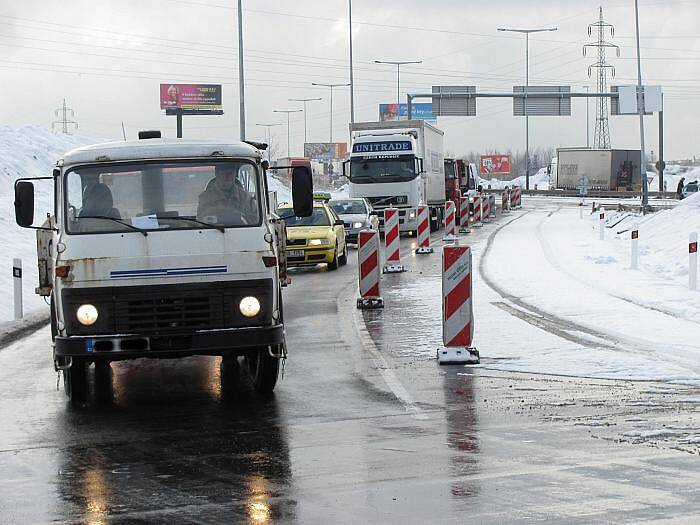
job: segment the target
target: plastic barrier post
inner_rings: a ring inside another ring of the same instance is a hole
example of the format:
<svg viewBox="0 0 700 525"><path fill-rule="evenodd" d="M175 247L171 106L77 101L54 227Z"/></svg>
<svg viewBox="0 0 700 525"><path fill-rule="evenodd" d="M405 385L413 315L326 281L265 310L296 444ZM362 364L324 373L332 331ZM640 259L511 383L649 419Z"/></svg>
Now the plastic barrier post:
<svg viewBox="0 0 700 525"><path fill-rule="evenodd" d="M631 233L631 269L636 270L638 269L639 255L639 228L638 223L634 223Z"/></svg>
<svg viewBox="0 0 700 525"><path fill-rule="evenodd" d="M502 213L507 213L509 212L508 205L509 198L508 197L508 190L504 190L502 193L502 202L501 207Z"/></svg>
<svg viewBox="0 0 700 525"><path fill-rule="evenodd" d="M442 305L443 331L443 347L437 350L437 357L440 364L455 363L462 363L479 364L479 352L472 346L474 329L472 294L472 266L471 249L467 246L444 246L443 251L442 291L443 297Z"/></svg>
<svg viewBox="0 0 700 525"><path fill-rule="evenodd" d="M698 232L694 232L690 234L689 243L689 289L694 291L697 290L698 257Z"/></svg>
<svg viewBox="0 0 700 525"><path fill-rule="evenodd" d="M359 290L360 296L357 300L357 309L367 309L384 308L383 300L380 295L380 284L381 276L379 268L379 234L375 231L360 231L358 238L358 258L359 280Z"/></svg>
<svg viewBox="0 0 700 525"><path fill-rule="evenodd" d="M418 209L418 224L417 237L418 247L415 253L420 254L429 254L434 252L433 248L430 245L430 211L428 206L420 206Z"/></svg>
<svg viewBox="0 0 700 525"><path fill-rule="evenodd" d="M470 202L468 197L464 197L460 199L460 208L459 212L460 220L460 227L459 234L467 234L471 232L469 225L469 208Z"/></svg>
<svg viewBox="0 0 700 525"><path fill-rule="evenodd" d="M494 194L490 194L488 197L490 202L489 211L489 216L492 218L496 218L496 198Z"/></svg>
<svg viewBox="0 0 700 525"><path fill-rule="evenodd" d="M488 195L484 194L483 194L481 198L482 200L482 222L486 223L491 221L489 219L490 204L490 200Z"/></svg>
<svg viewBox="0 0 700 525"><path fill-rule="evenodd" d="M22 285L22 260L18 258L14 258L13 261L14 306L14 319L18 320L23 318L23 308Z"/></svg>
<svg viewBox="0 0 700 525"><path fill-rule="evenodd" d="M477 195L474 198L474 215L475 227L479 227L483 226L482 219L482 202L481 197Z"/></svg>
<svg viewBox="0 0 700 525"><path fill-rule="evenodd" d="M605 238L605 213L604 211L600 211L599 216L599 221L600 239L602 242Z"/></svg>
<svg viewBox="0 0 700 525"><path fill-rule="evenodd" d="M454 202L450 200L445 202L445 233L444 240L451 242L456 239L456 232L455 215L456 207Z"/></svg>
<svg viewBox="0 0 700 525"><path fill-rule="evenodd" d="M383 273L398 273L406 271L401 263L400 254L399 216L399 210L394 208L387 208L385 211L385 255L386 259L383 269Z"/></svg>

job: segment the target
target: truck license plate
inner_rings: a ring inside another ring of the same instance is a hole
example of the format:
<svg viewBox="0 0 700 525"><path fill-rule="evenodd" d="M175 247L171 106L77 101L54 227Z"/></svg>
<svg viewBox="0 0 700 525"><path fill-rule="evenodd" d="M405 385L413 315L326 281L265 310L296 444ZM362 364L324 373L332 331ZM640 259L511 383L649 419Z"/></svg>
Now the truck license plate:
<svg viewBox="0 0 700 525"><path fill-rule="evenodd" d="M304 251L302 250L291 250L287 252L287 255L290 257L304 257Z"/></svg>

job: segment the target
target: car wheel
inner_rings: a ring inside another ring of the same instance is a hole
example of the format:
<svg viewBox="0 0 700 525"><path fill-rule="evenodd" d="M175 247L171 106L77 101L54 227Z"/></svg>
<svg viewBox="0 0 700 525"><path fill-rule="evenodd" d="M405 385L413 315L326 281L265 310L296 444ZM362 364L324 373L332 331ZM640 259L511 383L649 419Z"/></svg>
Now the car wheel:
<svg viewBox="0 0 700 525"><path fill-rule="evenodd" d="M337 270L339 265L339 258L338 254L337 245L334 251L333 261L330 263L328 263L328 270L333 271L333 270Z"/></svg>
<svg viewBox="0 0 700 525"><path fill-rule="evenodd" d="M347 263L347 243L346 241L344 248L343 255L339 257L339 265L342 266L346 265Z"/></svg>

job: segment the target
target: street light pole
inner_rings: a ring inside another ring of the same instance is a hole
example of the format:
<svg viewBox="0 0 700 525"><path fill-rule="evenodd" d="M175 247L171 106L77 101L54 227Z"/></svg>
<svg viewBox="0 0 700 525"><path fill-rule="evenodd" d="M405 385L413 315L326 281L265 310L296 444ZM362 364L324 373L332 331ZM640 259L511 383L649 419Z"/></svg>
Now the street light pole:
<svg viewBox="0 0 700 525"><path fill-rule="evenodd" d="M349 82L350 90L350 105L351 107L350 122L354 123L355 114L354 101L354 84L353 61L353 48L352 25L352 0L348 0L349 2L349 63L350 69L349 74L350 84Z"/></svg>
<svg viewBox="0 0 700 525"><path fill-rule="evenodd" d="M271 127L282 125L279 123L265 124L257 123L255 125L263 127L266 129L266 142L268 146L267 150L268 156L268 162L271 162Z"/></svg>
<svg viewBox="0 0 700 525"><path fill-rule="evenodd" d="M642 183L642 206L645 214L648 203L648 183L646 173L645 142L644 117L645 110L644 97L641 68L640 43L639 15L638 0L635 1L636 37L637 65L638 78L637 93L637 100L640 128L640 151L641 155L640 168L640 175Z"/></svg>
<svg viewBox="0 0 700 525"><path fill-rule="evenodd" d="M273 112L278 113L285 113L287 116L287 157L291 156L290 155L290 114L303 111L301 108L296 110L273 110Z"/></svg>
<svg viewBox="0 0 700 525"><path fill-rule="evenodd" d="M382 64L395 65L397 68L397 111L401 110L400 109L400 69L401 65L416 64L421 64L423 61L391 61L375 60L374 63L377 64Z"/></svg>
<svg viewBox="0 0 700 525"><path fill-rule="evenodd" d="M304 119L304 143L308 142L307 141L307 103L311 101L319 101L323 98L310 98L296 99L290 98L289 101L301 102L303 103Z"/></svg>
<svg viewBox="0 0 700 525"><path fill-rule="evenodd" d="M557 31L558 28L528 29L498 28L498 31L503 32L513 32L523 34L526 36L526 86L524 102L524 106L526 121L526 190L529 190L530 186L530 168L529 145L529 125L528 102L527 96L529 85L529 36L533 33Z"/></svg>
<svg viewBox="0 0 700 525"><path fill-rule="evenodd" d="M240 105L239 109L240 129L240 140L244 141L246 137L245 112L245 89L244 74L243 51L243 34L242 15L243 17L242 8L242 0L238 0L238 22L239 44L239 95Z"/></svg>
<svg viewBox="0 0 700 525"><path fill-rule="evenodd" d="M317 86L330 88L330 125L329 142L332 143L333 141L333 89L337 87L345 87L350 86L350 83L338 83L334 84L318 83L312 83L313 86Z"/></svg>

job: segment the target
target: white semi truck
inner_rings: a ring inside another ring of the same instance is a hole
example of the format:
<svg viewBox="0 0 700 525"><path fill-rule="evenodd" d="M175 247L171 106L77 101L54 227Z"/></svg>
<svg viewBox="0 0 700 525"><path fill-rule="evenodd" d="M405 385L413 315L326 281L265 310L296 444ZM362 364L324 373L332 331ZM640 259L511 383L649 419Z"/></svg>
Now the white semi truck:
<svg viewBox="0 0 700 525"><path fill-rule="evenodd" d="M444 215L445 185L443 132L422 120L408 121L350 123L352 146L349 160L344 165L344 173L349 179L349 197L363 197L369 200L380 215L380 227L383 227L383 209L390 207L399 208L400 232L415 232L417 228L417 207L423 205L429 206L431 214L431 227L433 231L439 229Z"/></svg>
<svg viewBox="0 0 700 525"><path fill-rule="evenodd" d="M556 188L564 190L575 190L579 188L584 180L588 190L619 191L641 191L640 164L640 150L603 150L583 148L558 148L556 158L550 166L550 186L552 180L556 180Z"/></svg>
<svg viewBox="0 0 700 525"><path fill-rule="evenodd" d="M160 132L143 132L138 141L99 144L70 151L59 160L51 176L41 178L53 185L55 206L42 226L34 226L34 179L20 179L15 182L15 213L19 226L37 229L40 282L36 292L50 299L54 365L63 373L66 393L75 406L87 400L89 366L95 364L95 381L110 377L110 361L147 357L166 358L194 355L222 355L221 380L233 383L246 372L258 392L267 393L274 388L286 349L281 287L286 284L284 222L275 217L270 203L261 144L208 142L160 139ZM313 207L311 172L299 165L293 171L294 210L298 216L309 216Z"/></svg>

